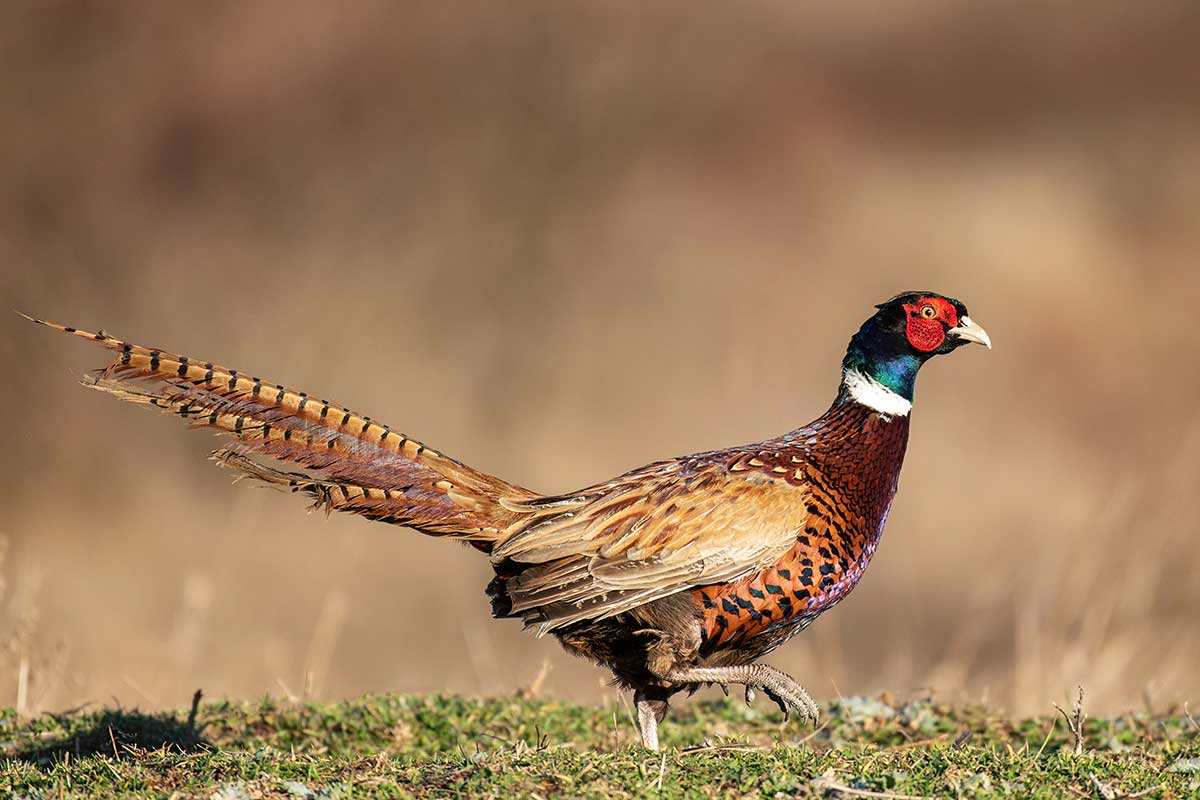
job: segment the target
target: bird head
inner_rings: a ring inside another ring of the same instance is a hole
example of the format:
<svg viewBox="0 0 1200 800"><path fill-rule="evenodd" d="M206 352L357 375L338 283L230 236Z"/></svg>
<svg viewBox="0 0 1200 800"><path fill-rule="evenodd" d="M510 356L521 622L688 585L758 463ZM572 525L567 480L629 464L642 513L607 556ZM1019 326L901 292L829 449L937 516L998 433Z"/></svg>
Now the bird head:
<svg viewBox="0 0 1200 800"><path fill-rule="evenodd" d="M877 306L877 312L866 321L852 338L843 364L844 384L858 381L877 386L883 391L892 393L911 404L916 374L922 365L932 357L949 353L966 344L975 343L991 348L990 338L983 328L970 319L965 305L959 300L929 291L914 291L900 294Z"/></svg>

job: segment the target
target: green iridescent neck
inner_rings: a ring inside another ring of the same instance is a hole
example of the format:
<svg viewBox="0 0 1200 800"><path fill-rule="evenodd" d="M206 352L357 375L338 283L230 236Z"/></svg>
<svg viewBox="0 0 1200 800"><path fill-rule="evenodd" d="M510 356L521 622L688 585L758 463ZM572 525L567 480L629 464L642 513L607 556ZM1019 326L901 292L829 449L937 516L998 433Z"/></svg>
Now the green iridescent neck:
<svg viewBox="0 0 1200 800"><path fill-rule="evenodd" d="M910 354L902 354L887 356L876 355L870 356L852 347L843 361L843 369L858 371L881 384L888 389L911 402L913 398L916 375L924 361L920 357Z"/></svg>

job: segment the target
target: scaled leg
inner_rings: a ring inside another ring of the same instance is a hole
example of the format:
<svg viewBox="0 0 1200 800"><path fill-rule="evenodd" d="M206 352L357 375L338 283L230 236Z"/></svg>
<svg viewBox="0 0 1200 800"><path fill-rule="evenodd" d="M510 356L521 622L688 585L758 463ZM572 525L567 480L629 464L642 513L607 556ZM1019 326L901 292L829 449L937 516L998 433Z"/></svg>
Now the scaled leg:
<svg viewBox="0 0 1200 800"><path fill-rule="evenodd" d="M644 689L636 691L634 697L642 743L648 749L656 752L659 748L657 731L658 725L665 717L668 708L667 693Z"/></svg>

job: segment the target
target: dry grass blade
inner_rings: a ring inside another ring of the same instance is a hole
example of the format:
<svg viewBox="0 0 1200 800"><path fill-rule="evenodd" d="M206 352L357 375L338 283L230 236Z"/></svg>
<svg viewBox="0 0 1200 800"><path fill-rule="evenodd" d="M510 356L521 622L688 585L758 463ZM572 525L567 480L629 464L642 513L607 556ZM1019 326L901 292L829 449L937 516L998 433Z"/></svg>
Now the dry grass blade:
<svg viewBox="0 0 1200 800"><path fill-rule="evenodd" d="M807 743L827 728L830 722L830 717L827 715L822 719L821 724L799 741L802 744Z"/></svg>
<svg viewBox="0 0 1200 800"><path fill-rule="evenodd" d="M658 774L656 779L652 785L657 790L661 790L665 774L666 760L667 757L665 752L664 752L661 759Z"/></svg>
<svg viewBox="0 0 1200 800"><path fill-rule="evenodd" d="M712 744L706 741L704 744L691 746L683 748L681 753L687 755L703 753L730 752L753 752L764 751L772 749L766 746L744 743Z"/></svg>
<svg viewBox="0 0 1200 800"><path fill-rule="evenodd" d="M1047 732L1041 746L1035 755L1035 759L1040 758L1052 736L1057 724L1057 718L1053 718L1047 730Z"/></svg>
<svg viewBox="0 0 1200 800"><path fill-rule="evenodd" d="M107 728L112 749L115 760L120 761L120 756L113 731L112 727L110 724Z"/></svg>
<svg viewBox="0 0 1200 800"><path fill-rule="evenodd" d="M1200 725L1191 714L1187 703L1185 701L1184 706L1184 714L1185 718L1193 728L1195 732L1200 733Z"/></svg>
<svg viewBox="0 0 1200 800"><path fill-rule="evenodd" d="M887 752L899 752L907 750L931 746L945 742L950 739L951 734L947 733L931 738L906 742L887 749Z"/></svg>

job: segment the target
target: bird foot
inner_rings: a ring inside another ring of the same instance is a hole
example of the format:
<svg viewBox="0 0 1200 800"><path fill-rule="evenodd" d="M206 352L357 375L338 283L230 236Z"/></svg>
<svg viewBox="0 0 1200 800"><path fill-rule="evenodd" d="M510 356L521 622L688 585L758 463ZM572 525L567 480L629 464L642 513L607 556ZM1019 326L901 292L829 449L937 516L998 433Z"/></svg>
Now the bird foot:
<svg viewBox="0 0 1200 800"><path fill-rule="evenodd" d="M780 708L785 722L790 720L792 714L796 714L801 721L810 721L815 725L819 719L820 709L810 696L798 683L782 672L757 681L746 681L745 686L745 700L748 707L756 697L756 693L759 689Z"/></svg>
<svg viewBox="0 0 1200 800"><path fill-rule="evenodd" d="M791 677L779 670L766 665L756 664L726 667L698 667L676 671L665 677L672 682L680 684L699 683L715 683L728 695L728 684L742 684L745 688L745 702L750 706L760 691L779 707L786 721L794 714L804 721L810 721L815 724L819 719L819 707L802 687Z"/></svg>

